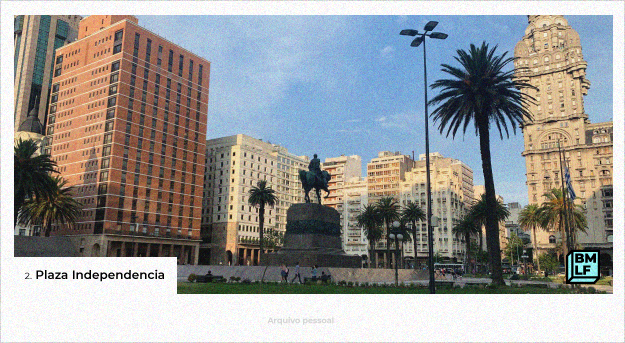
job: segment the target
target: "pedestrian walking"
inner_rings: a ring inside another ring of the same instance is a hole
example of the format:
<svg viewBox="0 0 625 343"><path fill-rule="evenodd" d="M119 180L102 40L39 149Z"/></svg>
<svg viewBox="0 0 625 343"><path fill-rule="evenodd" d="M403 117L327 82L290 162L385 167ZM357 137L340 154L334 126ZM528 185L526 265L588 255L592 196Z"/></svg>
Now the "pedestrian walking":
<svg viewBox="0 0 625 343"><path fill-rule="evenodd" d="M282 264L281 267L281 273L282 281L288 283L288 271L289 271L285 264Z"/></svg>
<svg viewBox="0 0 625 343"><path fill-rule="evenodd" d="M295 278L298 278L300 284L302 283L300 275L300 269L299 262L296 262L295 270L295 274L291 282L292 283L294 282Z"/></svg>

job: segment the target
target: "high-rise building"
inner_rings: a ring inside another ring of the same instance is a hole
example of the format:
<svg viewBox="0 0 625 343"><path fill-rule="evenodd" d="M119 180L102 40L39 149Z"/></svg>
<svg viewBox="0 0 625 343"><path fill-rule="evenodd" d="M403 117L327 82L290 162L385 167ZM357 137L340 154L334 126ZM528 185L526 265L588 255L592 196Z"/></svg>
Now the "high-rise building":
<svg viewBox="0 0 625 343"><path fill-rule="evenodd" d="M362 228L358 226L356 217L364 205L367 205L368 199L366 179L361 178L362 168L362 161L360 156L356 155L347 156L343 155L338 157L327 158L322 165L322 169L328 172L331 176L327 186L330 191L329 197L323 200L324 205L334 208L339 212L342 230L342 237L343 249L346 253L351 255L368 256L366 236Z"/></svg>
<svg viewBox="0 0 625 343"><path fill-rule="evenodd" d="M45 151L58 163L58 169L74 188L74 195L84 208L74 227L58 227L54 234L69 235L77 239L81 254L89 256L177 256L180 263L196 263L198 258L201 217L202 189L204 170L210 62L139 26L136 18L132 16L93 15L80 21L78 40L57 49L54 65Z"/></svg>
<svg viewBox="0 0 625 343"><path fill-rule="evenodd" d="M523 124L523 129L525 149L522 154L526 161L528 196L530 204L542 204L546 199L543 195L554 188L561 189L562 170L568 165L573 188L576 194L575 204L583 206L588 223L587 233L578 233L577 242L586 248L602 248L611 249L613 230L613 183L612 179L613 165L613 122L591 124L584 108L583 96L587 94L590 84L585 73L587 63L584 59L579 35L562 15L529 15L525 34L515 47L515 78L534 85L538 90L528 89L523 90L536 99L536 103L528 106L533 118ZM539 253L555 248L557 243L562 240L558 231L540 231L536 234ZM560 148L566 162L563 167L560 162Z"/></svg>
<svg viewBox="0 0 625 343"><path fill-rule="evenodd" d="M34 107L37 107L34 113L38 114L38 122L44 124L46 120L45 116L47 112L48 98L50 91L55 54L55 50L77 38L78 25L82 17L75 15L19 15L14 17L14 109L15 133L27 119L28 115Z"/></svg>
<svg viewBox="0 0 625 343"><path fill-rule="evenodd" d="M400 193L399 183L404 179L405 173L413 167L414 161L407 155L403 155L399 152L382 151L378 153L378 157L371 160L367 165L368 193L369 202L374 202L383 197L394 197L397 199Z"/></svg>
<svg viewBox="0 0 625 343"><path fill-rule="evenodd" d="M274 190L278 200L274 207L266 207L264 227L265 234L275 231L283 235L286 229L286 212L292 204L304 202L304 194L300 184L298 170L307 170L309 159L305 156L297 156L289 152L286 148L244 135L240 134L206 141L206 168L204 186L203 217L202 224L204 241L201 246L202 264L230 264L237 265L258 264L259 248L259 226L258 209L248 203L250 190L261 180L267 180L267 186Z"/></svg>
<svg viewBox="0 0 625 343"><path fill-rule="evenodd" d="M442 156L439 152L430 153L430 171L432 198L432 215L437 218L437 225L433 228L434 240L434 253L445 259L462 261L465 256L466 245L463 238L459 238L454 235L452 230L457 221L461 219L474 201L473 178L473 172L471 168L460 160ZM425 213L427 208L426 169L426 163L425 154L421 154L413 169L405 173L405 179L400 183L401 187L400 204L405 207L408 203L416 203ZM417 249L416 256L417 263L425 263L428 255L427 224L423 221L417 223ZM414 261L415 253L413 243L404 244L404 256ZM413 224L409 223L410 231Z"/></svg>

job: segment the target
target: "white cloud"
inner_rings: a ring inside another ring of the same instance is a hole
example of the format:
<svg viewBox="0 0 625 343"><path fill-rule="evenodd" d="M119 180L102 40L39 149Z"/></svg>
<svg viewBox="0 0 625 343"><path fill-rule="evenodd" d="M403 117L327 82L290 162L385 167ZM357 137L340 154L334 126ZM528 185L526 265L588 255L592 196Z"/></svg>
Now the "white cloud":
<svg viewBox="0 0 625 343"><path fill-rule="evenodd" d="M393 53L396 50L391 46L385 46L380 52L381 57L386 58L391 58Z"/></svg>

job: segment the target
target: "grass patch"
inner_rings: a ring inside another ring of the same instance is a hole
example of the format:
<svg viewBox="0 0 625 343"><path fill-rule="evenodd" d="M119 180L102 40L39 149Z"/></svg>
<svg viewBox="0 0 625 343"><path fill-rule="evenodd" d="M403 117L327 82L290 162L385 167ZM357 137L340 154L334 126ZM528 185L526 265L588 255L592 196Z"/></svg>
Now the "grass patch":
<svg viewBox="0 0 625 343"><path fill-rule="evenodd" d="M383 286L379 285L371 286L354 286L330 284L286 284L266 283L262 284L226 283L198 283L178 282L177 287L179 294L302 294L429 294L428 287L411 286L407 287ZM447 286L437 287L437 294L570 294L575 292L567 288L552 289L529 286L517 287L488 285L488 287L467 286L463 288Z"/></svg>

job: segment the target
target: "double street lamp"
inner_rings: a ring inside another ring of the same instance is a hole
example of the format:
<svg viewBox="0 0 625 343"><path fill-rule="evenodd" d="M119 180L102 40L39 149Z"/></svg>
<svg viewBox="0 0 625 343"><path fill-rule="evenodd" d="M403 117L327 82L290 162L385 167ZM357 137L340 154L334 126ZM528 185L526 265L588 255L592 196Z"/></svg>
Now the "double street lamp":
<svg viewBox="0 0 625 343"><path fill-rule="evenodd" d="M431 32L439 22L431 21L424 26L424 32L420 33L416 30L410 29L402 30L399 35L413 36L417 37L409 44L413 47L417 47L423 43L424 57L424 81L425 103L425 138L426 172L427 204L427 212L426 216L428 236L428 258L429 280L429 289L431 294L435 294L434 262L433 264L433 229L431 223L432 210L431 209L431 196L430 173L429 148L429 123L427 90L428 86L427 79L426 54L426 49L425 38L428 37L436 39L446 39L449 35L439 32Z"/></svg>
<svg viewBox="0 0 625 343"><path fill-rule="evenodd" d="M392 224L393 229L390 233L388 238L395 241L395 261L394 265L395 273L395 285L398 286L398 277L399 251L399 244L398 242L403 240L403 235L401 231L399 230L400 224L398 221L394 221Z"/></svg>

